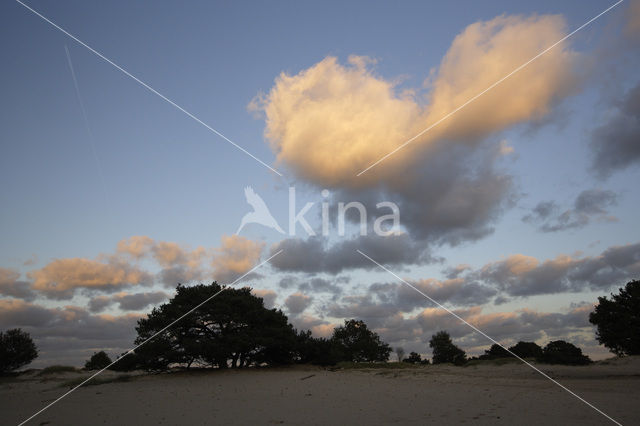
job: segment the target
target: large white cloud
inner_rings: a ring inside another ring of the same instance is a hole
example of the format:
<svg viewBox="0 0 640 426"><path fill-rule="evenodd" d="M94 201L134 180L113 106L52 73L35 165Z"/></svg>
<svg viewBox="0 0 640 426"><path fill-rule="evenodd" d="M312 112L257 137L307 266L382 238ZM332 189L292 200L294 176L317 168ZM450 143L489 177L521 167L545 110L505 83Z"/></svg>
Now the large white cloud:
<svg viewBox="0 0 640 426"><path fill-rule="evenodd" d="M290 167L297 175L321 186L342 187L362 187L390 177L400 179L397 175L409 164L416 164L416 152L423 152L439 140L453 140L478 141L488 134L521 122L539 119L549 112L555 101L570 93L573 87L573 65L576 55L564 45L557 46L453 116L371 171L355 180L357 173L466 102L551 45L565 35L565 19L556 15L531 16L500 16L489 21L473 23L456 37L440 65L428 95L421 95L414 91L399 91L394 81L385 79L374 72L371 59L352 55L344 66L334 57L329 57L295 75L281 74L270 91L252 102L249 108L264 111L266 122L265 135L280 162Z"/></svg>

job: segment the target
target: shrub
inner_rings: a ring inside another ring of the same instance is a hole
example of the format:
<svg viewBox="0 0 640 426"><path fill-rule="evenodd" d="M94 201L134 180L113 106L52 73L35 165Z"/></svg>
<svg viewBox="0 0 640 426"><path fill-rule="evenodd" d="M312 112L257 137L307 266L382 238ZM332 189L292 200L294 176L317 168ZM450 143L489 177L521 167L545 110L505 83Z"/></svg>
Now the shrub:
<svg viewBox="0 0 640 426"><path fill-rule="evenodd" d="M84 368L87 370L100 370L105 368L111 364L112 362L109 356L103 351L99 351L101 352L94 353L88 361L86 361Z"/></svg>
<svg viewBox="0 0 640 426"><path fill-rule="evenodd" d="M392 350L388 344L384 343L376 333L368 329L365 323L362 321L351 319L353 320L346 320L344 325L334 329L333 335L331 340L338 346L338 350L343 354L342 360L354 362L364 362L387 361Z"/></svg>
<svg viewBox="0 0 640 426"><path fill-rule="evenodd" d="M433 349L432 364L447 363L452 363L456 365L463 365L466 361L466 353L455 345L452 342L449 334L445 331L441 331L433 335L428 345Z"/></svg>
<svg viewBox="0 0 640 426"><path fill-rule="evenodd" d="M532 358L539 359L543 353L543 349L538 345L534 342L528 342L520 341L515 345L509 348L509 350L518 356L522 358Z"/></svg>
<svg viewBox="0 0 640 426"><path fill-rule="evenodd" d="M421 355L415 352L410 352L409 356L403 360L403 362L415 364L422 363L423 359L422 361Z"/></svg>
<svg viewBox="0 0 640 426"><path fill-rule="evenodd" d="M0 332L0 373L6 373L17 369L28 364L35 359L38 355L37 349L33 341L28 333L24 332L20 329L12 329L5 332Z"/></svg>
<svg viewBox="0 0 640 426"><path fill-rule="evenodd" d="M542 356L539 361L551 364L578 365L585 365L591 363L591 361L588 356L582 354L582 350L569 342L559 340L550 342L543 350Z"/></svg>

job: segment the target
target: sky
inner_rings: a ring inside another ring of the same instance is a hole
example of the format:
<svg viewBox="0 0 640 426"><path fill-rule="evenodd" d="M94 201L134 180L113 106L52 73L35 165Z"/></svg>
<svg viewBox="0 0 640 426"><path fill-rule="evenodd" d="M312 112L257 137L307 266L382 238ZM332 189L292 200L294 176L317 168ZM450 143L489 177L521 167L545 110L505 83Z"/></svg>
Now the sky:
<svg viewBox="0 0 640 426"><path fill-rule="evenodd" d="M640 2L626 0L580 29L616 2L594 1L382 2L188 2L32 1L0 4L2 114L0 118L0 330L19 327L33 335L41 356L31 365L82 364L94 351L105 350L113 356L133 347L135 321L171 297L177 283L222 282L250 287L271 307L282 309L295 327L324 337L347 318L362 319L392 345L429 356L428 339L443 328L470 354L479 354L492 343L411 288L408 283L507 346L526 339L543 344L560 338L576 344L595 359L611 356L597 341L587 316L599 299L640 276L639 178L640 150ZM237 232L257 195L282 230L250 222ZM348 209L341 233L339 203L357 202L367 214L363 234L357 209ZM391 212L390 203L399 211L397 225L388 218L378 233L374 223ZM302 215L316 235L310 235L300 221L289 224L308 202L314 204Z"/></svg>

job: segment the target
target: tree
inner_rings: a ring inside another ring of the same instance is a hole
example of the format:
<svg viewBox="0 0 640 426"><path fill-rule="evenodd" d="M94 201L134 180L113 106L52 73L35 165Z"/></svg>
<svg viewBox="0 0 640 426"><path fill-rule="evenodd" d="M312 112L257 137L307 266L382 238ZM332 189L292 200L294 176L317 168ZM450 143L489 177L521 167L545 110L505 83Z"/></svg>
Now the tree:
<svg viewBox="0 0 640 426"><path fill-rule="evenodd" d="M351 320L345 320L344 326L335 327L331 340L337 344L338 348L342 353L342 359L346 361L359 362L387 361L392 350L389 345L381 341L380 337L374 332L368 329L366 325L363 321L353 319Z"/></svg>
<svg viewBox="0 0 640 426"><path fill-rule="evenodd" d="M30 363L38 356L38 352L34 343L29 334L18 328L9 330L5 332L0 332L0 373L10 372Z"/></svg>
<svg viewBox="0 0 640 426"><path fill-rule="evenodd" d="M338 363L343 355L337 344L331 340L324 338L313 338L310 331L301 331L296 333L296 338L295 361L302 364L310 364L326 366L330 365L334 365Z"/></svg>
<svg viewBox="0 0 640 426"><path fill-rule="evenodd" d="M280 310L264 308L263 299L253 295L249 287L238 289L224 288L214 282L210 285L201 284L189 287L178 285L175 296L168 302L156 308L145 318L138 321L136 344L140 344L176 320L180 320L135 351L141 366L149 370L163 370L174 364L189 367L193 364L214 366L220 368L240 368L252 365L271 365L292 363L296 341L296 335L286 316ZM184 317L184 314L205 301L209 301Z"/></svg>
<svg viewBox="0 0 640 426"><path fill-rule="evenodd" d="M529 342L519 341L517 344L509 348L509 350L518 356L522 358L533 358L537 359L541 358L543 353L543 349L538 345L534 342Z"/></svg>
<svg viewBox="0 0 640 426"><path fill-rule="evenodd" d="M112 362L108 354L104 351L99 351L101 352L94 353L89 360L86 361L84 368L87 370L100 370L109 366Z"/></svg>
<svg viewBox="0 0 640 426"><path fill-rule="evenodd" d="M422 363L423 359L422 361L421 355L415 352L410 352L409 356L403 360L403 362L415 364L420 363Z"/></svg>
<svg viewBox="0 0 640 426"><path fill-rule="evenodd" d="M585 365L591 363L589 357L583 354L581 349L570 343L565 341L560 340L558 341L553 341L547 344L543 350L543 354L539 361L551 364L580 365Z"/></svg>
<svg viewBox="0 0 640 426"><path fill-rule="evenodd" d="M478 358L481 360L485 360L501 358L507 358L512 356L505 348L497 344L493 344L489 350L485 350L485 353Z"/></svg>
<svg viewBox="0 0 640 426"><path fill-rule="evenodd" d="M598 297L598 305L589 317L589 321L597 327L596 337L598 341L618 356L640 354L640 281L632 280L626 284L625 288L620 288L617 295L611 294L611 301L606 297Z"/></svg>
<svg viewBox="0 0 640 426"><path fill-rule="evenodd" d="M123 352L117 359L115 363L109 368L110 370L124 372L133 371L142 368L141 360L140 359L140 355L134 352Z"/></svg>
<svg viewBox="0 0 640 426"><path fill-rule="evenodd" d="M398 362L402 362L403 361L405 352L403 348L402 347L398 347L394 349L396 353L398 358Z"/></svg>
<svg viewBox="0 0 640 426"><path fill-rule="evenodd" d="M432 349L433 353L432 360L433 364L446 363L453 363L457 365L465 364L466 360L466 355L464 351L453 344L449 334L445 331L441 331L432 336L429 345Z"/></svg>

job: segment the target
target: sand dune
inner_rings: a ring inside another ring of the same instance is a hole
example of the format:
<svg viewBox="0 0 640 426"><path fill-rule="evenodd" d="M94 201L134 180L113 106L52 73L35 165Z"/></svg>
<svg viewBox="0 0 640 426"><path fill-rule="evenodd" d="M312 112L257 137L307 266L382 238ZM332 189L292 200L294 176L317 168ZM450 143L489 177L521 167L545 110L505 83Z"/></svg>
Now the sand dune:
<svg viewBox="0 0 640 426"><path fill-rule="evenodd" d="M458 367L441 365L402 369L360 369L332 371L313 367L295 367L283 369L176 372L156 375L140 374L126 382L117 381L82 387L36 418L30 423L55 425L124 424L148 425L157 424L282 424L311 425L334 424L489 424L520 425L613 424L588 406L524 365L511 363L506 365L481 365ZM586 367L540 366L544 371L623 424L636 424L640 416L640 357L603 362ZM15 378L5 378L0 381L0 424L17 424L64 392L74 382L88 373L64 373L43 377L34 372ZM121 377L119 373L107 372L100 376L103 382Z"/></svg>

